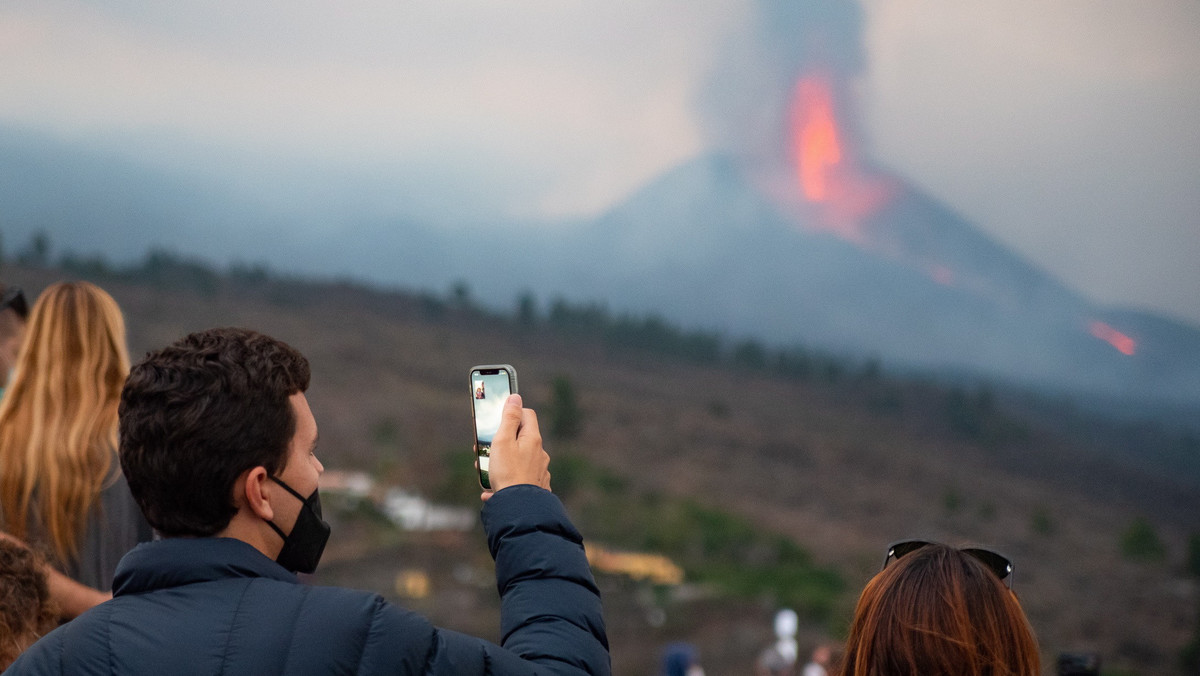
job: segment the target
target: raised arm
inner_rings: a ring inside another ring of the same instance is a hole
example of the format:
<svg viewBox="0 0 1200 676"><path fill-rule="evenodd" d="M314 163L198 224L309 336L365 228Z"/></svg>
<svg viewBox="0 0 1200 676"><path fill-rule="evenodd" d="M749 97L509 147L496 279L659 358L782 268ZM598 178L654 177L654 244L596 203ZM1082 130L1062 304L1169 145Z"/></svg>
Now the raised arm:
<svg viewBox="0 0 1200 676"><path fill-rule="evenodd" d="M609 674L611 667L599 593L587 562L580 533L571 523L559 499L550 492L549 455L544 451L535 411L523 407L520 395L512 395L507 402L491 450L491 479L496 492L483 494L486 501L482 516L490 550L496 563L497 586L501 599L501 626L502 646L511 653L538 664L549 673L574 674Z"/></svg>
<svg viewBox="0 0 1200 676"><path fill-rule="evenodd" d="M532 485L516 485L497 492L483 510L483 522L496 567L497 584L501 599L501 644L506 651L539 665L546 673L608 675L611 669L600 596L586 559L580 535L568 519L560 501L547 490Z"/></svg>

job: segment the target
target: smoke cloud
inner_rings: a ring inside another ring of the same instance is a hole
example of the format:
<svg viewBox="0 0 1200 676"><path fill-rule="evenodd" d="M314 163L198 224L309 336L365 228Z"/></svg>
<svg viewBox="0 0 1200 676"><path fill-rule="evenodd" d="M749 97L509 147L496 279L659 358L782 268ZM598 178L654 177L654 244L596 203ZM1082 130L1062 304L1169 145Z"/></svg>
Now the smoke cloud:
<svg viewBox="0 0 1200 676"><path fill-rule="evenodd" d="M758 0L756 20L746 30L730 37L720 48L720 56L706 85L702 88L698 105L709 144L718 151L735 155L755 169L778 169L790 163L788 144L789 109L797 81L807 72L817 71L827 75L835 88L834 95L841 104L838 114L841 125L853 137L858 127L853 111L852 85L866 65L862 41L864 19L859 4L853 0L818 0L786 3Z"/></svg>

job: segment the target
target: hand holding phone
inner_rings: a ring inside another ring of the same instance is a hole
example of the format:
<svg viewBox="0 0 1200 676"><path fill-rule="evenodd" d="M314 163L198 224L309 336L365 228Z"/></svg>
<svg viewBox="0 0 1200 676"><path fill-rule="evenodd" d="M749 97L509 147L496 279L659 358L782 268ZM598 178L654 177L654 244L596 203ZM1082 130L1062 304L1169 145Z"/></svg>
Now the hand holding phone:
<svg viewBox="0 0 1200 676"><path fill-rule="evenodd" d="M474 366L470 371L470 379L475 437L474 446L479 483L484 490L491 490L490 473L490 459L493 440L500 426L503 408L509 395L517 393L517 381L515 369L507 364Z"/></svg>
<svg viewBox="0 0 1200 676"><path fill-rule="evenodd" d="M491 447L490 486L481 497L486 501L494 492L513 485L526 484L550 490L549 456L542 446L542 440L535 411L522 406L520 395L511 395L507 400L502 410L500 424Z"/></svg>

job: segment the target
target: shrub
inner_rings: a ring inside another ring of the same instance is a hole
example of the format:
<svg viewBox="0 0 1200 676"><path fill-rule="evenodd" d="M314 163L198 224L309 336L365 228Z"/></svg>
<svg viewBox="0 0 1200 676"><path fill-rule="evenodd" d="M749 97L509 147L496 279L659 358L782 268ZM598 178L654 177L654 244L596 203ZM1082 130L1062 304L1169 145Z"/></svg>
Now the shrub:
<svg viewBox="0 0 1200 676"><path fill-rule="evenodd" d="M595 541L605 541L615 547L663 554L682 567L689 581L703 584L731 596L749 599L770 599L773 604L794 607L812 620L832 622L843 603L847 584L836 570L818 566L804 547L785 537L762 530L748 519L686 499L673 499L657 493L635 494L606 471L592 466L584 457L559 455L554 462L554 483L556 492L564 488L580 501L573 511L579 515L579 526Z"/></svg>
<svg viewBox="0 0 1200 676"><path fill-rule="evenodd" d="M1039 506L1034 509L1031 519L1031 529L1035 534L1044 536L1051 535L1055 530L1055 525L1048 509L1042 506Z"/></svg>
<svg viewBox="0 0 1200 676"><path fill-rule="evenodd" d="M942 497L942 506L947 514L953 514L958 512L962 506L963 500L961 494L955 488L951 487L945 490Z"/></svg>
<svg viewBox="0 0 1200 676"><path fill-rule="evenodd" d="M557 376L552 383L552 400L549 410L551 435L560 439L573 439L578 437L582 430L583 416L577 402L573 386L570 380L564 376Z"/></svg>
<svg viewBox="0 0 1200 676"><path fill-rule="evenodd" d="M1200 534L1192 534L1189 538L1187 548L1187 556L1185 564L1185 570L1187 574L1193 577L1200 578Z"/></svg>
<svg viewBox="0 0 1200 676"><path fill-rule="evenodd" d="M1162 561L1166 556L1166 547L1151 523L1143 517L1139 517L1123 532L1120 543L1122 554L1129 559L1147 562L1153 562Z"/></svg>

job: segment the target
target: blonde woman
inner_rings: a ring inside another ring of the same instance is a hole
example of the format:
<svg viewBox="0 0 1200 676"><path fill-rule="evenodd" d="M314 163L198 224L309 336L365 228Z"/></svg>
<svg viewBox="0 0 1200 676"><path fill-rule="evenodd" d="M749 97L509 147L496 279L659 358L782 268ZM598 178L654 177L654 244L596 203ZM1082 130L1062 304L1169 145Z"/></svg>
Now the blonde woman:
<svg viewBox="0 0 1200 676"><path fill-rule="evenodd" d="M118 399L129 370L124 321L118 305L106 292L87 282L61 282L46 288L33 306L14 374L0 404L0 526L9 534L32 544L50 558L53 565L73 580L101 591L110 591L117 562L137 542L150 539L150 531L123 478L116 455ZM70 615L72 603L61 603Z"/></svg>

